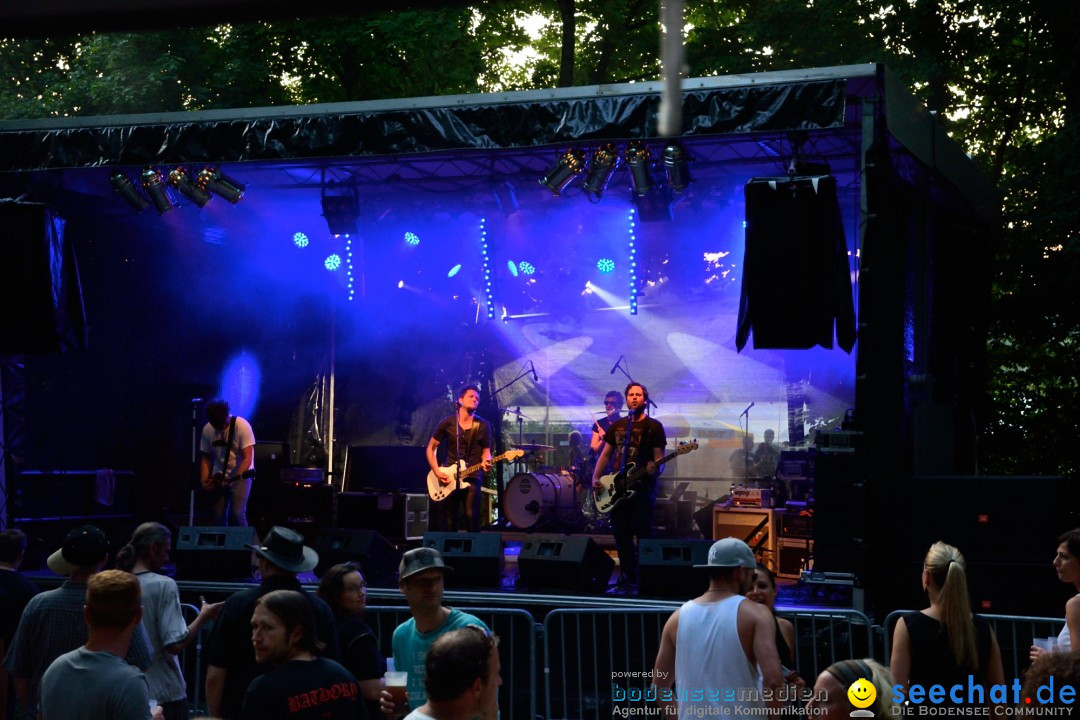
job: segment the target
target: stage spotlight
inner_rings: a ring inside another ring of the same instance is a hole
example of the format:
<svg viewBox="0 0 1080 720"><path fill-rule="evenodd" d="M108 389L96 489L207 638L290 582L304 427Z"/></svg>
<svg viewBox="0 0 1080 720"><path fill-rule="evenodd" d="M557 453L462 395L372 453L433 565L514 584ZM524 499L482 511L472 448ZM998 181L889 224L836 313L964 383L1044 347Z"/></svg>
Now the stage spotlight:
<svg viewBox="0 0 1080 720"><path fill-rule="evenodd" d="M168 184L177 190L182 195L190 200L200 208L204 207L210 200L211 196L194 184L187 172L183 167L177 167L170 172L168 178Z"/></svg>
<svg viewBox="0 0 1080 720"><path fill-rule="evenodd" d="M595 152L590 163L584 186L585 193L593 195L599 200L619 163L619 155L616 146L609 142L600 146Z"/></svg>
<svg viewBox="0 0 1080 720"><path fill-rule="evenodd" d="M329 255L325 260L324 263L325 268L330 271L335 271L339 269L342 263L341 257L337 253Z"/></svg>
<svg viewBox="0 0 1080 720"><path fill-rule="evenodd" d="M629 143L626 150L626 160L630 170L632 188L635 195L639 197L645 196L653 186L649 168L650 160L649 147L639 140L634 140Z"/></svg>
<svg viewBox="0 0 1080 720"><path fill-rule="evenodd" d="M114 173L110 176L110 182L114 190L129 203L137 214L149 206L149 203L144 196L140 194L132 180L126 175L118 171Z"/></svg>
<svg viewBox="0 0 1080 720"><path fill-rule="evenodd" d="M597 269L602 273L610 273L615 269L615 264L613 260L609 258L601 258L597 263Z"/></svg>
<svg viewBox="0 0 1080 720"><path fill-rule="evenodd" d="M508 259L507 263L508 269L513 277L519 277L519 270L517 266L514 261Z"/></svg>
<svg viewBox="0 0 1080 720"><path fill-rule="evenodd" d="M680 145L672 143L663 148L663 160L668 186L672 192L679 193L685 189L691 181L686 153Z"/></svg>
<svg viewBox="0 0 1080 720"><path fill-rule="evenodd" d="M447 276L448 278L452 278L456 276L462 269L462 265L460 263L455 265L448 271Z"/></svg>
<svg viewBox="0 0 1080 720"><path fill-rule="evenodd" d="M217 169L211 166L207 166L200 171L196 179L196 186L204 192L212 192L220 196L232 204L237 204L243 197L245 190L245 186L230 178Z"/></svg>
<svg viewBox="0 0 1080 720"><path fill-rule="evenodd" d="M503 181L492 185L492 191L493 195L500 210L503 214L508 216L518 212L519 206L513 184L508 181Z"/></svg>
<svg viewBox="0 0 1080 720"><path fill-rule="evenodd" d="M397 284L398 289L403 289L405 285L404 280L399 280Z"/></svg>
<svg viewBox="0 0 1080 720"><path fill-rule="evenodd" d="M326 220L331 235L352 235L357 234L358 200L354 189L347 194L323 195L321 200L323 215Z"/></svg>
<svg viewBox="0 0 1080 720"><path fill-rule="evenodd" d="M418 235L412 232L406 232L404 235L404 240L407 245L414 247L420 245L420 239Z"/></svg>
<svg viewBox="0 0 1080 720"><path fill-rule="evenodd" d="M539 183L550 189L557 196L574 177L582 172L585 166L585 152L579 149L569 149L563 153L558 162L544 177L540 179Z"/></svg>
<svg viewBox="0 0 1080 720"><path fill-rule="evenodd" d="M537 269L532 264L526 261L523 261L518 264L519 271L526 275L533 275Z"/></svg>
<svg viewBox="0 0 1080 720"><path fill-rule="evenodd" d="M163 214L174 207L168 196L165 182L158 171L151 167L146 167L141 174L141 183L145 191L159 214Z"/></svg>
<svg viewBox="0 0 1080 720"><path fill-rule="evenodd" d="M310 242L308 237L305 233L301 232L294 233L293 240L294 244L299 248L306 248Z"/></svg>

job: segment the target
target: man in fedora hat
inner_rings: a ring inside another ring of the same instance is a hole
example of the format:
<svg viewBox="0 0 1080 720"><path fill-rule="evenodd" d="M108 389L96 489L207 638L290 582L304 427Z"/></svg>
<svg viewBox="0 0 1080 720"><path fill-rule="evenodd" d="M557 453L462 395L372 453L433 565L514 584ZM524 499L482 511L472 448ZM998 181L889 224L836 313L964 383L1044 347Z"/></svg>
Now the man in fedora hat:
<svg viewBox="0 0 1080 720"><path fill-rule="evenodd" d="M67 535L61 548L47 559L49 570L68 578L59 588L38 594L27 604L5 659L5 665L13 679L19 702L25 710L23 717L36 717L40 682L45 671L56 658L87 643L88 631L84 614L89 579L103 568L109 558L109 544L106 536L98 527L87 525L73 528ZM145 671L152 663L152 656L147 636L141 622L136 625L126 657L127 662Z"/></svg>
<svg viewBox="0 0 1080 720"><path fill-rule="evenodd" d="M443 606L444 576L453 569L446 566L439 551L429 547L422 547L405 552L399 566L399 590L406 598L412 617L398 626L393 633L392 644L395 670L408 672L407 693L409 709L419 709L427 700L425 685L425 663L427 654L435 640L447 632L469 626L478 626L486 630L487 626L473 615ZM380 701L384 713L393 718L405 713L405 708L395 707L390 693L384 690Z"/></svg>
<svg viewBox="0 0 1080 720"><path fill-rule="evenodd" d="M325 645L324 656L335 660L339 657L336 631L332 611L323 600L303 590L296 574L312 570L318 563L318 553L304 545L303 537L291 529L274 525L261 545L249 545L255 552L262 581L259 586L239 591L226 600L208 643L208 667L206 681L206 694L210 716L227 720L238 720L241 716L245 692L253 679L269 669L257 663L251 640L251 623L257 599L275 590L295 590L303 593L311 604L315 618L317 639Z"/></svg>
<svg viewBox="0 0 1080 720"><path fill-rule="evenodd" d="M765 704L779 708L779 700L763 701L759 687L774 694L783 686L783 676L775 640L775 627L771 612L766 606L745 600L744 594L751 588L757 563L753 552L745 542L731 537L716 541L710 548L707 564L694 566L708 571L710 586L705 593L685 603L671 615L662 632L660 648L655 663L653 680L661 706L666 706L668 715L677 707L679 717L738 714L745 708L756 714ZM677 684L678 694L671 690L673 684Z"/></svg>

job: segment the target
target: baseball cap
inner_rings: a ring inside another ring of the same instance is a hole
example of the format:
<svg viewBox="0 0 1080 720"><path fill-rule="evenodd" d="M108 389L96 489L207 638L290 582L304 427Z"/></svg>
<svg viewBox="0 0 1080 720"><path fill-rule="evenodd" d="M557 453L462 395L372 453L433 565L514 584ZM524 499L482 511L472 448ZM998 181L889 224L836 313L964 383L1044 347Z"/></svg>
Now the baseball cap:
<svg viewBox="0 0 1080 720"><path fill-rule="evenodd" d="M109 547L108 539L101 529L91 525L84 525L73 529L68 533L61 548L47 558L47 567L58 575L69 575L79 569L92 566L103 560L108 553Z"/></svg>
<svg viewBox="0 0 1080 720"><path fill-rule="evenodd" d="M446 572L454 569L445 565L441 553L436 549L428 547L420 547L409 551L404 554L399 566L399 582L410 576L431 568L441 569Z"/></svg>
<svg viewBox="0 0 1080 720"><path fill-rule="evenodd" d="M754 570L758 565L753 552L745 542L735 538L729 537L715 542L709 549L707 564L695 565L694 568L725 567L742 567Z"/></svg>

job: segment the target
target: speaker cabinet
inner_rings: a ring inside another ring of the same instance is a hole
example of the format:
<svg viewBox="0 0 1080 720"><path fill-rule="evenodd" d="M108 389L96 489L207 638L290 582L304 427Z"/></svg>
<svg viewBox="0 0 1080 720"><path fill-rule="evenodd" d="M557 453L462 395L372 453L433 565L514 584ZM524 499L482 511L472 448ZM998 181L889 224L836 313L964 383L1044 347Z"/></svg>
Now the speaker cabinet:
<svg viewBox="0 0 1080 720"><path fill-rule="evenodd" d="M377 532L369 529L339 529L323 529L319 534L314 548L319 553L319 562L316 568L316 575L321 577L329 567L340 563L355 562L360 565L366 582L370 585L380 587L395 587L397 583L397 572L402 554L384 537Z"/></svg>
<svg viewBox="0 0 1080 720"><path fill-rule="evenodd" d="M641 539L639 546L639 569L640 577L639 594L658 597L675 597L687 599L700 595L708 589L707 571L692 568L696 565L707 564L711 540Z"/></svg>
<svg viewBox="0 0 1080 720"><path fill-rule="evenodd" d="M446 564L455 570L446 575L446 584L450 587L500 587L504 568L504 559L501 535L497 533L428 532L423 535L423 545L437 550L441 553Z"/></svg>
<svg viewBox="0 0 1080 720"><path fill-rule="evenodd" d="M580 592L603 592L609 583L615 563L592 538L586 536L544 535L533 535L524 541L518 560L520 578L531 590L568 590Z"/></svg>
<svg viewBox="0 0 1080 720"><path fill-rule="evenodd" d="M763 508L742 508L714 506L712 537L716 540L732 537L742 540L750 546L761 563L771 568L775 568L776 534L774 510Z"/></svg>
<svg viewBox="0 0 1080 720"><path fill-rule="evenodd" d="M778 543L777 565L775 571L778 578L791 579L800 579L802 571L808 568L810 559L813 553L814 541L807 539L789 539L781 538Z"/></svg>
<svg viewBox="0 0 1080 720"><path fill-rule="evenodd" d="M176 544L175 557L178 580L208 580L243 581L251 578L252 551L247 545L256 542L255 529L251 527L197 526L180 528Z"/></svg>
<svg viewBox="0 0 1080 720"><path fill-rule="evenodd" d="M367 528L376 530L392 541L413 540L422 539L428 527L428 496L424 494L376 493L358 493L349 492L338 494L336 498L336 527L349 528Z"/></svg>

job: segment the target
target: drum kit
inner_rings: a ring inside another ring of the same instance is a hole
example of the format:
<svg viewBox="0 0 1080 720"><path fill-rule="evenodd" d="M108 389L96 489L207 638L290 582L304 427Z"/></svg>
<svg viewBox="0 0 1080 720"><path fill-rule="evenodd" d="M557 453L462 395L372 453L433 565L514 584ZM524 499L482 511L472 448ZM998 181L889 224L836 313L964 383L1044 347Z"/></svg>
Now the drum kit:
<svg viewBox="0 0 1080 720"><path fill-rule="evenodd" d="M510 524L519 529L567 532L583 532L607 529L607 516L596 512L591 492L583 488L577 477L581 472L576 468L559 467L542 465L540 453L554 451L555 447L542 444L518 443L517 449L526 450L526 457L519 461L524 466L508 482L503 493L503 512ZM586 488L591 484L588 477L582 477Z"/></svg>

